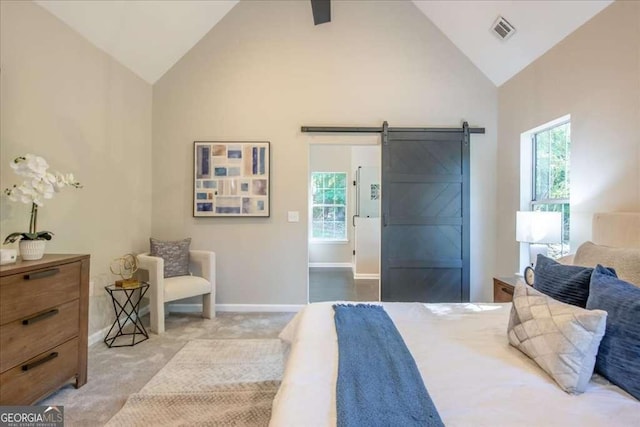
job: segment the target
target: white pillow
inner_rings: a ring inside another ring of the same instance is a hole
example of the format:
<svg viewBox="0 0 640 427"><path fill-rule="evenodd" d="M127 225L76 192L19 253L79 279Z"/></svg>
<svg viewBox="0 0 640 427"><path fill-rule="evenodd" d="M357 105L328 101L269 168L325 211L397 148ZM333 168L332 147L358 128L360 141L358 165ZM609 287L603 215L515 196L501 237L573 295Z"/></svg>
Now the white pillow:
<svg viewBox="0 0 640 427"><path fill-rule="evenodd" d="M517 283L514 290L513 302L508 329L508 338L511 345L517 348L532 359L557 382L562 389L569 393L576 394L584 392L593 373L597 351L605 331L607 312L600 310L588 310L558 301L525 284Z"/></svg>
<svg viewBox="0 0 640 427"><path fill-rule="evenodd" d="M640 287L640 249L636 248L621 248L598 245L588 241L579 246L574 257L573 265L589 267L594 267L598 264L615 269L617 275L621 280L626 281Z"/></svg>

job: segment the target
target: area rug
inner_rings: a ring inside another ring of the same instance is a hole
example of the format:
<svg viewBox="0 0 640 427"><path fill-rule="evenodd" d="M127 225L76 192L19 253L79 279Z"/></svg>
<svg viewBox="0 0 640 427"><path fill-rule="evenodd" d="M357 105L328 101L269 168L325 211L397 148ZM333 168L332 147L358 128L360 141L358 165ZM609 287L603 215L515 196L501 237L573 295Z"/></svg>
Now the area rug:
<svg viewBox="0 0 640 427"><path fill-rule="evenodd" d="M194 340L189 342L137 393L130 396L121 410L108 422L106 426L190 426L194 425L209 426L268 426L271 413L271 406L281 380L284 366L284 346L279 339L231 339L227 340Z"/></svg>

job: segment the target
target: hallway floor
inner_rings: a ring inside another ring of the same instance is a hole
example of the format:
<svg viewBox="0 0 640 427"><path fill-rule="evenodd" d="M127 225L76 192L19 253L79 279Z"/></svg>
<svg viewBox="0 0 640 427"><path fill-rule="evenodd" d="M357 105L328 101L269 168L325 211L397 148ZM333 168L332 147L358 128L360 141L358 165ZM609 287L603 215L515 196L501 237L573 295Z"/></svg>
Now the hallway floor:
<svg viewBox="0 0 640 427"><path fill-rule="evenodd" d="M349 301L379 301L379 279L362 279L354 280L353 273L351 268L323 268L311 267L309 270L309 302L316 302L342 300Z"/></svg>

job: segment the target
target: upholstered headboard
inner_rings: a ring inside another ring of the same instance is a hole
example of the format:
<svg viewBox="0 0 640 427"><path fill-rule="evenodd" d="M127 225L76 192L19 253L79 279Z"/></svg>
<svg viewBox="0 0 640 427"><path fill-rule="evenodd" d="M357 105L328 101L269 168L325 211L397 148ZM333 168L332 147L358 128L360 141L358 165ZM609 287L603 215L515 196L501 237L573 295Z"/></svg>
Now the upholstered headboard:
<svg viewBox="0 0 640 427"><path fill-rule="evenodd" d="M640 248L640 212L615 212L611 213L598 213L594 214L592 222L592 241L597 244L608 246L628 248Z"/></svg>
<svg viewBox="0 0 640 427"><path fill-rule="evenodd" d="M640 287L640 213L596 213L593 218L592 227L592 242L585 242L581 244L570 262L574 264L593 268L598 263L615 269L618 277Z"/></svg>

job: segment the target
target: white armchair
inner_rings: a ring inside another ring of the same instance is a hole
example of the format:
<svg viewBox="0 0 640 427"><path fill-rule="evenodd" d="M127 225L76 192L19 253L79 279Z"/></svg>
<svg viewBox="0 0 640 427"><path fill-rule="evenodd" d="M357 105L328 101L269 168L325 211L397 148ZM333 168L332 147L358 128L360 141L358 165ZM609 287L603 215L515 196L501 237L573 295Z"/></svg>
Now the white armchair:
<svg viewBox="0 0 640 427"><path fill-rule="evenodd" d="M214 252L198 250L190 250L190 264L189 269L193 275L164 278L164 259L152 256L147 253L138 255L138 263L139 269L148 271L148 277L150 301L150 323L151 331L157 334L164 334L165 303L194 296L202 295L203 307L202 317L207 318L215 317L215 298L216 282L215 275L216 271L215 256Z"/></svg>

